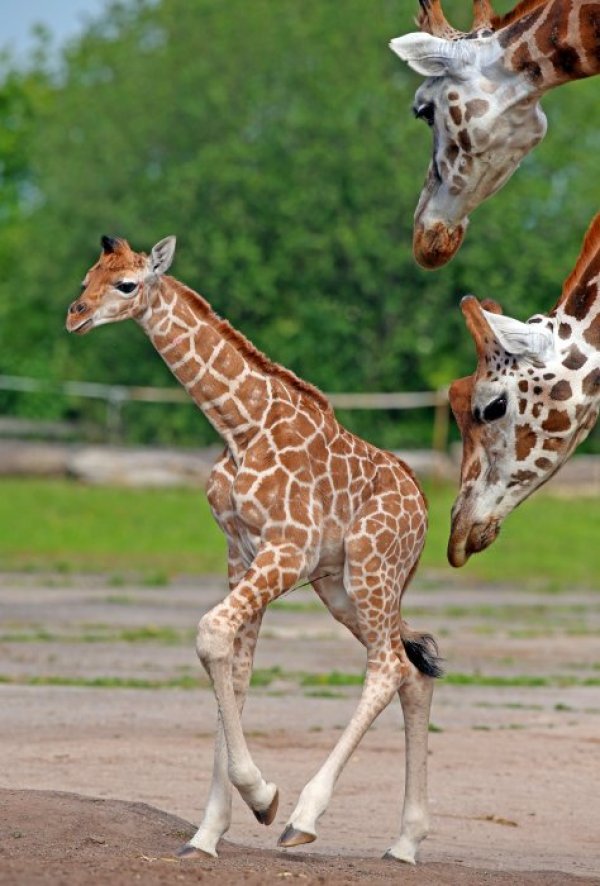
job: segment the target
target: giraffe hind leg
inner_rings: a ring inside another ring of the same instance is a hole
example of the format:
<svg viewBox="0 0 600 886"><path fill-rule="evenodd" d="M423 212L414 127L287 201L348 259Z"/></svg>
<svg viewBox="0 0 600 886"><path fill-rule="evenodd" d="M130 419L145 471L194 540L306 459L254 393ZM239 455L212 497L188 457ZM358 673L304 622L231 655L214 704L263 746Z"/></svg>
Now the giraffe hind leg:
<svg viewBox="0 0 600 886"><path fill-rule="evenodd" d="M423 499L415 486L409 495L375 498L366 503L346 539L346 562L344 576L347 605L338 588L321 585L319 593L336 618L347 626L367 648L367 671L361 699L353 718L326 762L306 786L279 842L288 847L311 841L316 838L316 823L327 807L335 783L345 764L369 726L390 701L395 691L399 692L405 716L406 746L406 787L400 836L386 855L395 859L414 863L417 847L428 831L426 792L427 745L430 706L434 675L441 670L435 642L431 637L411 631L400 617L400 602L403 591L416 566L424 540L426 516Z"/></svg>

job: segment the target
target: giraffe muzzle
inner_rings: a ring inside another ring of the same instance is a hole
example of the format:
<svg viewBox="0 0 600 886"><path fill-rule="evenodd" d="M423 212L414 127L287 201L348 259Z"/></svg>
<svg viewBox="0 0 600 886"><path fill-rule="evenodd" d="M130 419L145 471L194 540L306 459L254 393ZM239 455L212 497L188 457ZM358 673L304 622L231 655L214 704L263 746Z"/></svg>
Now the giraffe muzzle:
<svg viewBox="0 0 600 886"><path fill-rule="evenodd" d="M452 524L447 553L449 564L456 568L464 566L472 554L479 553L491 545L496 539L500 531L500 520L494 518L486 522L475 523L471 525L462 520L459 514Z"/></svg>
<svg viewBox="0 0 600 886"><path fill-rule="evenodd" d="M69 308L66 321L66 328L68 332L83 335L93 327L94 323L92 316L83 316L89 312L89 307L85 302L79 301L74 301Z"/></svg>
<svg viewBox="0 0 600 886"><path fill-rule="evenodd" d="M441 267L451 260L461 246L466 229L466 223L461 223L454 227L449 227L440 220L428 227L417 222L414 229L413 244L413 249L416 260L423 268L431 270Z"/></svg>

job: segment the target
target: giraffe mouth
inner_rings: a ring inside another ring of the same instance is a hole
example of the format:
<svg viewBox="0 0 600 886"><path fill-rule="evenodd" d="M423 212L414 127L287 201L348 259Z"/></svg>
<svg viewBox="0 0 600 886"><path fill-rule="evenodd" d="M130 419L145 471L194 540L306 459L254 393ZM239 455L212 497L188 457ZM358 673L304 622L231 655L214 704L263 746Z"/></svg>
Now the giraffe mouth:
<svg viewBox="0 0 600 886"><path fill-rule="evenodd" d="M84 320L76 326L67 330L78 335L83 335L89 331L90 331L94 324L94 319L91 317Z"/></svg>
<svg viewBox="0 0 600 886"><path fill-rule="evenodd" d="M489 547L499 536L501 521L495 518L483 523L476 523L465 528L459 517L452 525L447 553L449 564L456 568L464 566L472 554L479 553Z"/></svg>

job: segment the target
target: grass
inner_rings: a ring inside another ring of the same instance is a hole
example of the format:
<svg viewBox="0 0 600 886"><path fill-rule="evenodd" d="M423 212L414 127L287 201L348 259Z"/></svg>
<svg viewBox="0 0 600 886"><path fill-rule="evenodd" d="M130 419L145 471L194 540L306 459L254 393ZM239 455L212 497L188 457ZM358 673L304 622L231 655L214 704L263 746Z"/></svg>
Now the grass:
<svg viewBox="0 0 600 886"><path fill-rule="evenodd" d="M3 631L0 635L0 642L9 643L74 643L78 644L95 643L125 643L129 644L148 643L171 646L178 645L187 645L194 641L195 631L182 631L170 627L149 625L135 628L125 628L116 630L108 625L91 625L83 627L82 633L53 632L42 629L34 629L19 631Z"/></svg>
<svg viewBox="0 0 600 886"><path fill-rule="evenodd" d="M208 681L195 677L184 675L166 680L154 680L142 678L125 678L101 676L90 678L55 675L16 676L0 675L0 684L36 686L61 686L72 687L122 689L181 689L188 690L208 687Z"/></svg>
<svg viewBox="0 0 600 886"><path fill-rule="evenodd" d="M165 586L174 575L225 572L225 542L211 515L203 492L195 489L141 490L86 487L67 480L0 479L0 561L4 570L23 571L106 573L113 588L123 586L126 577L137 576L149 587ZM600 545L596 544L600 527L600 500L585 499L557 500L540 495L529 500L508 519L498 542L485 552L472 558L459 576L466 583L484 581L531 585L549 592L575 587L597 588L600 571ZM449 523L449 513L455 490L445 486L431 486L428 490L430 513L430 529L421 567L451 575L445 553ZM294 601L283 600L282 608L294 608Z"/></svg>
<svg viewBox="0 0 600 886"><path fill-rule="evenodd" d="M101 677L90 678L55 675L0 675L0 684L9 684L39 686L70 686L92 688L187 689L208 688L208 680L199 676L184 674L165 680L139 678ZM275 680L293 683L302 688L315 687L303 694L327 698L340 697L339 688L363 685L363 674L334 672L325 673L287 672L277 666L269 669L258 669L254 671L251 682L252 687L268 689ZM447 675L442 681L451 685L513 688L568 687L600 687L600 677L577 678L573 676L557 675L546 676L512 675L507 676L453 673ZM566 706L557 706L556 710L569 710Z"/></svg>
<svg viewBox="0 0 600 886"><path fill-rule="evenodd" d="M0 484L0 559L4 570L107 573L113 577L112 586L119 586L119 575L135 573L150 587L166 584L169 576L185 573L220 573L225 571L225 545L223 537L212 517L204 493L198 490L147 490L88 487L66 481L52 481L1 479Z"/></svg>
<svg viewBox="0 0 600 886"><path fill-rule="evenodd" d="M502 528L499 539L487 550L472 557L461 571L465 581L479 580L520 584L533 584L549 592L576 587L597 588L600 571L600 499L555 499L541 493L528 500L508 518ZM425 568L446 568L445 552L448 538L450 510L456 491L448 486L428 486L427 491L430 516L428 537L422 562Z"/></svg>

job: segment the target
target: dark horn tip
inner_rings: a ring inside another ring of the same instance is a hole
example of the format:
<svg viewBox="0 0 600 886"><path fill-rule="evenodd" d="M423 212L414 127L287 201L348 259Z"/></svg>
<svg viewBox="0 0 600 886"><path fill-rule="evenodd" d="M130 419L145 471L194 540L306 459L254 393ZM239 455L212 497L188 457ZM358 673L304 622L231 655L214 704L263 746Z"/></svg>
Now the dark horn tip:
<svg viewBox="0 0 600 886"><path fill-rule="evenodd" d="M101 244L102 248L105 253L113 253L116 249L118 242L115 238L110 237L104 234L101 238Z"/></svg>

